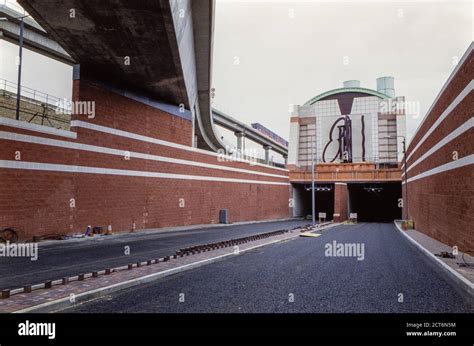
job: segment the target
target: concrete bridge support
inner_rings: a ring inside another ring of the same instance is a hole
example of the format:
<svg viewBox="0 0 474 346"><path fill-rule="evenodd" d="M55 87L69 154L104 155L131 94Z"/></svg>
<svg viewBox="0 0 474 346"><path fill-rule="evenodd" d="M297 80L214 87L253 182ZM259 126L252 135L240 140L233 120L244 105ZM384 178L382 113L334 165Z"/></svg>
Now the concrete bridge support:
<svg viewBox="0 0 474 346"><path fill-rule="evenodd" d="M235 133L237 140L237 149L239 153L242 153L243 149L243 142L245 137L245 133L243 132L237 132Z"/></svg>
<svg viewBox="0 0 474 346"><path fill-rule="evenodd" d="M265 163L269 164L271 159L271 155L270 157L272 147L270 146L265 146L263 147L265 151Z"/></svg>

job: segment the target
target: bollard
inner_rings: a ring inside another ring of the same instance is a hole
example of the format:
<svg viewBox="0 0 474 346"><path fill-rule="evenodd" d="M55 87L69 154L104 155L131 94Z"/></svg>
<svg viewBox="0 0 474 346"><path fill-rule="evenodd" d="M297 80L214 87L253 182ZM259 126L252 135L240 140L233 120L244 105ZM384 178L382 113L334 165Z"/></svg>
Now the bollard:
<svg viewBox="0 0 474 346"><path fill-rule="evenodd" d="M4 289L6 290L2 290L1 297L3 299L9 298L10 296L10 290L8 289Z"/></svg>
<svg viewBox="0 0 474 346"><path fill-rule="evenodd" d="M63 277L62 280L62 285L65 285L69 283L69 278L67 277Z"/></svg>
<svg viewBox="0 0 474 346"><path fill-rule="evenodd" d="M131 270L133 267L133 265L131 264L128 265L128 270Z"/></svg>
<svg viewBox="0 0 474 346"><path fill-rule="evenodd" d="M93 278L97 278L98 277L98 273L99 272L96 271L92 272L92 276Z"/></svg>
<svg viewBox="0 0 474 346"><path fill-rule="evenodd" d="M52 281L48 280L50 281L46 281L45 283L45 287L43 288L48 289L52 288Z"/></svg>
<svg viewBox="0 0 474 346"><path fill-rule="evenodd" d="M28 285L25 285L23 289L24 293L31 293L32 291L32 287L29 283Z"/></svg>
<svg viewBox="0 0 474 346"><path fill-rule="evenodd" d="M141 262L137 262L137 268L141 267Z"/></svg>
<svg viewBox="0 0 474 346"><path fill-rule="evenodd" d="M108 268L106 269L105 270L105 275L107 275L111 274L111 270L112 269Z"/></svg>
<svg viewBox="0 0 474 346"><path fill-rule="evenodd" d="M78 277L78 281L83 281L85 277L85 275L83 274L79 274Z"/></svg>

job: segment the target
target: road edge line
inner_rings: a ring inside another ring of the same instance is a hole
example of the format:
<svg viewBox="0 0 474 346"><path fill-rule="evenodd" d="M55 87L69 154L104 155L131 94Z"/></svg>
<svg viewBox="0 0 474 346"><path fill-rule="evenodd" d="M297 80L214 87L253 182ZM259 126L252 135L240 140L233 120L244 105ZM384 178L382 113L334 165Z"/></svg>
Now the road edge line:
<svg viewBox="0 0 474 346"><path fill-rule="evenodd" d="M474 297L474 284L438 258L414 239L412 238L403 231L395 219L394 223L396 227L411 244L416 248L420 249L422 253L428 258L438 265L437 267L442 270L438 271L443 274L443 276L456 284L464 293L468 294L471 298Z"/></svg>

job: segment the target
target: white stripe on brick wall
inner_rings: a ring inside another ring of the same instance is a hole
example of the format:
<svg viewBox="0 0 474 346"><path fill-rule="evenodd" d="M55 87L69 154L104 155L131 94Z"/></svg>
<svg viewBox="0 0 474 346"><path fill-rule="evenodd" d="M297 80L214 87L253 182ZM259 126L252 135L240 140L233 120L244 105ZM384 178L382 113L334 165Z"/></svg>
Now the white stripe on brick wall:
<svg viewBox="0 0 474 346"><path fill-rule="evenodd" d="M177 164L187 165L205 168L216 169L234 172L259 175L285 179L288 179L288 176L267 173L244 169L237 168L214 164L211 164L195 161L186 160L160 156L122 150L79 143L66 141L62 141L48 138L26 135L15 133L0 131L0 139L19 141L29 143L45 145L64 148L114 155L123 157L127 154L131 157L148 160L158 161Z"/></svg>
<svg viewBox="0 0 474 346"><path fill-rule="evenodd" d="M447 171L455 169L474 164L474 154L472 154L457 160L441 165L430 170L424 172L408 179L408 183L413 181L427 177ZM402 185L406 182L402 181Z"/></svg>
<svg viewBox="0 0 474 346"><path fill-rule="evenodd" d="M472 80L457 97L453 101L438 118L436 121L417 144L406 159L409 160L416 151L421 145L431 134L454 109L456 107L461 103L464 99L474 88L474 80Z"/></svg>
<svg viewBox="0 0 474 346"><path fill-rule="evenodd" d="M71 127L78 127L123 137L127 138L131 138L139 141L151 143L175 148L177 149L189 151L212 156L221 156L232 160L232 156L225 155L205 150L184 145L155 138L141 135L134 133L94 124L77 120L71 121ZM269 169L278 170L288 172L288 170L286 169L271 166L244 160L239 161L250 164L251 164Z"/></svg>
<svg viewBox="0 0 474 346"><path fill-rule="evenodd" d="M474 127L474 118L471 117L470 119L449 134L441 140L434 146L414 162L408 167L407 171L409 171L441 148L448 143ZM404 176L404 172L402 172L402 176ZM402 168L404 167L402 164Z"/></svg>
<svg viewBox="0 0 474 346"><path fill-rule="evenodd" d="M463 55L460 61L458 62L445 83L436 97L430 108L418 126L414 133L415 134L420 130L433 109L436 105L443 94L453 79L455 75L456 75L471 53L474 49L474 42L471 42L468 48L464 54ZM409 146L411 142L407 144L407 149ZM414 137L413 135L412 140Z"/></svg>
<svg viewBox="0 0 474 346"><path fill-rule="evenodd" d="M75 139L77 138L77 133L75 132L59 129L54 128L37 124L33 124L25 121L19 121L19 120L0 117L0 125L28 130L48 134Z"/></svg>
<svg viewBox="0 0 474 346"><path fill-rule="evenodd" d="M101 174L106 175L116 175L125 176L144 177L168 179L181 180L191 180L219 182L244 183L270 185L280 185L289 186L290 183L241 179L226 178L220 177L199 176L178 174L153 172L147 171L142 171L115 169L96 167L68 165L32 162L0 160L0 168L28 170L49 171L76 173Z"/></svg>

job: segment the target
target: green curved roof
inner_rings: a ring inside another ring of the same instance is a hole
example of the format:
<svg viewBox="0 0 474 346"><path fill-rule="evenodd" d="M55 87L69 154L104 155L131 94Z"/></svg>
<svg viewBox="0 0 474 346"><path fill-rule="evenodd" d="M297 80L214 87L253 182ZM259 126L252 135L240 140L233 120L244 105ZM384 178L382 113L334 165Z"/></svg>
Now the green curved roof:
<svg viewBox="0 0 474 346"><path fill-rule="evenodd" d="M305 103L304 105L311 105L324 98L333 95L348 92L357 92L369 94L380 98L385 99L389 98L389 96L371 89L356 87L351 87L349 88L340 88L331 90L318 95L314 97Z"/></svg>

